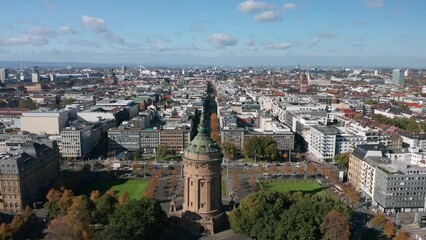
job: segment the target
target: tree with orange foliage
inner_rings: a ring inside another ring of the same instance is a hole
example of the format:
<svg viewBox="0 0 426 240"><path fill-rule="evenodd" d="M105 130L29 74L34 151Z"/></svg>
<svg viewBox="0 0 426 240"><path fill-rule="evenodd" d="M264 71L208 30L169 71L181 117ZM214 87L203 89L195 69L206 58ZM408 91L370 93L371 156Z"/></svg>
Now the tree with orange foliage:
<svg viewBox="0 0 426 240"><path fill-rule="evenodd" d="M239 192L240 190L240 183L239 179L238 174L234 169L231 174L232 178L233 188L236 192Z"/></svg>
<svg viewBox="0 0 426 240"><path fill-rule="evenodd" d="M324 218L323 223L321 229L321 231L324 235L324 239L331 240L348 240L350 235L350 229L349 222L347 217L341 213L335 210L330 210Z"/></svg>
<svg viewBox="0 0 426 240"><path fill-rule="evenodd" d="M154 198L155 194L155 190L158 184L158 176L156 175L151 178L149 183L148 184L147 188L143 194L143 197L150 198Z"/></svg>
<svg viewBox="0 0 426 240"><path fill-rule="evenodd" d="M389 238L390 238L395 234L396 230L394 223L392 221L388 220L385 224L383 228L384 232L388 239Z"/></svg>
<svg viewBox="0 0 426 240"><path fill-rule="evenodd" d="M136 163L133 163L131 167L132 167L132 171L134 172L138 172L141 168L140 164L135 162Z"/></svg>
<svg viewBox="0 0 426 240"><path fill-rule="evenodd" d="M60 191L53 189L51 189L48 193L46 197L48 201L44 206L48 211L48 216L51 218L58 216L60 214L66 214L67 210L71 206L74 195L72 191L73 190L69 190L62 187Z"/></svg>
<svg viewBox="0 0 426 240"><path fill-rule="evenodd" d="M121 205L127 203L129 200L129 195L127 194L128 193L123 191L119 196L118 201L119 205Z"/></svg>
<svg viewBox="0 0 426 240"><path fill-rule="evenodd" d="M271 174L275 174L279 172L278 171L277 166L273 165L271 165L269 169L270 169Z"/></svg>
<svg viewBox="0 0 426 240"><path fill-rule="evenodd" d="M307 170L307 174L309 175L313 175L315 174L317 170L316 166L312 163L308 163L307 165L307 169L305 170Z"/></svg>
<svg viewBox="0 0 426 240"><path fill-rule="evenodd" d="M305 167L303 166L301 166L297 168L297 173L301 175L304 175L305 173Z"/></svg>
<svg viewBox="0 0 426 240"><path fill-rule="evenodd" d="M256 178L255 174L251 171L249 174L249 178L248 182L251 188L252 193L253 192L257 191L257 185Z"/></svg>
<svg viewBox="0 0 426 240"><path fill-rule="evenodd" d="M210 135L213 141L217 143L218 144L220 144L219 125L218 118L216 113L212 113L210 117Z"/></svg>
<svg viewBox="0 0 426 240"><path fill-rule="evenodd" d="M406 231L402 230L400 231L399 231L395 237L394 236L393 240L410 240L410 236Z"/></svg>
<svg viewBox="0 0 426 240"><path fill-rule="evenodd" d="M10 226L10 225L5 223L1 223L0 228L0 237L3 239L13 239L13 230Z"/></svg>
<svg viewBox="0 0 426 240"><path fill-rule="evenodd" d="M345 195L346 195L348 199L348 203L352 205L352 204L356 204L359 203L360 199L360 195L353 186L348 184L343 187Z"/></svg>
<svg viewBox="0 0 426 240"><path fill-rule="evenodd" d="M282 167L284 168L282 169L284 174L290 175L293 171L290 164L286 164Z"/></svg>
<svg viewBox="0 0 426 240"><path fill-rule="evenodd" d="M101 196L100 192L97 190L93 190L90 195L90 199L94 202L96 202Z"/></svg>
<svg viewBox="0 0 426 240"><path fill-rule="evenodd" d="M90 226L91 217L91 213L94 209L94 206L90 199L83 195L73 198L72 204L69 209L66 215L58 217L51 221L48 227L48 239L91 239L93 235L93 231Z"/></svg>
<svg viewBox="0 0 426 240"><path fill-rule="evenodd" d="M381 228L383 228L387 220L385 215L378 213L377 213L371 221L371 225L374 227Z"/></svg>

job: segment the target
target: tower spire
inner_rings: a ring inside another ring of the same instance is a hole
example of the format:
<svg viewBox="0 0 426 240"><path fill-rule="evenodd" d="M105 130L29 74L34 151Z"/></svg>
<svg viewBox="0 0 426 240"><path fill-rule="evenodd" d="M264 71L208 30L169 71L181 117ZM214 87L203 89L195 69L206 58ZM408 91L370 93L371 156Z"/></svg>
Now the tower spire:
<svg viewBox="0 0 426 240"><path fill-rule="evenodd" d="M205 124L204 115L204 111L202 111L201 115L200 122L197 129L198 131L198 133L203 132L205 132Z"/></svg>

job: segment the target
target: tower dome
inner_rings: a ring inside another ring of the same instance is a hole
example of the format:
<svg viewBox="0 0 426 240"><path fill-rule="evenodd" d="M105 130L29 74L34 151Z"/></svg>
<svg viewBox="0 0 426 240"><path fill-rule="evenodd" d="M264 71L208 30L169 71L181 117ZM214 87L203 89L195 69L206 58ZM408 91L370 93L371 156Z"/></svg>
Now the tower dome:
<svg viewBox="0 0 426 240"><path fill-rule="evenodd" d="M201 161L211 161L221 159L223 156L220 149L207 134L204 127L204 118L202 115L198 129L198 133L185 150L184 155L188 160Z"/></svg>

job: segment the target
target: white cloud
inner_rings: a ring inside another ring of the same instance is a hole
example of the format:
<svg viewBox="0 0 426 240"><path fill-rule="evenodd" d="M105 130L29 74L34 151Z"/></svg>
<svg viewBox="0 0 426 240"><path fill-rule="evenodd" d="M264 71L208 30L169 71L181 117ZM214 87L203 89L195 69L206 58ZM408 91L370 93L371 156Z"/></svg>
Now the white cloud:
<svg viewBox="0 0 426 240"><path fill-rule="evenodd" d="M81 17L81 21L84 26L94 32L106 41L113 43L120 44L124 44L124 40L121 38L117 36L107 27L106 22L104 19L92 17L90 16L84 15Z"/></svg>
<svg viewBox="0 0 426 240"><path fill-rule="evenodd" d="M210 38L210 42L212 43L214 47L219 49L224 48L228 46L233 46L237 44L238 42L238 40L233 37L232 36L225 33L213 33Z"/></svg>
<svg viewBox="0 0 426 240"><path fill-rule="evenodd" d="M280 16L279 12L272 10L268 11L267 11L257 14L254 16L254 20L257 22L267 22L280 21L282 20Z"/></svg>
<svg viewBox="0 0 426 240"><path fill-rule="evenodd" d="M47 28L43 27L33 27L28 30L28 34L31 35L46 37L52 37L56 36L56 32Z"/></svg>
<svg viewBox="0 0 426 240"><path fill-rule="evenodd" d="M371 8L380 8L384 6L384 0L363 0L364 4L368 7Z"/></svg>
<svg viewBox="0 0 426 240"><path fill-rule="evenodd" d="M0 45L30 45L37 46L44 45L48 44L50 38L53 38L57 36L56 32L50 29L43 27L32 27L25 33L18 36L9 37L0 39Z"/></svg>
<svg viewBox="0 0 426 240"><path fill-rule="evenodd" d="M263 10L267 9L271 9L274 8L274 5L264 2L257 1L251 0L246 0L238 5L237 8L238 11L247 12L254 12Z"/></svg>
<svg viewBox="0 0 426 240"><path fill-rule="evenodd" d="M81 18L81 20L84 26L90 29L96 29L100 28L104 26L106 22L104 19L92 17L90 16L83 15Z"/></svg>
<svg viewBox="0 0 426 240"><path fill-rule="evenodd" d="M294 3L286 3L283 5L283 9L286 10L294 10L296 8L296 4Z"/></svg>
<svg viewBox="0 0 426 240"><path fill-rule="evenodd" d="M72 27L66 26L62 26L59 28L59 32L63 34L74 34L77 32L71 28Z"/></svg>
<svg viewBox="0 0 426 240"><path fill-rule="evenodd" d="M292 43L288 42L279 42L281 43L268 44L264 47L267 49L272 50L285 50L290 48L294 45Z"/></svg>

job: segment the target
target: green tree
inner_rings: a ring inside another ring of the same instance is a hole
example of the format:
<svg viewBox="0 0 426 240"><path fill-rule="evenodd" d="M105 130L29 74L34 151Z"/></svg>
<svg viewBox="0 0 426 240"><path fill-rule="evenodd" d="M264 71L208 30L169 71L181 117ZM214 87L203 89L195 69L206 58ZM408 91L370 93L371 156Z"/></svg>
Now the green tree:
<svg viewBox="0 0 426 240"><path fill-rule="evenodd" d="M345 152L347 153L342 153L338 154L334 157L334 161L341 166L345 168L348 168L349 162L349 158L351 153L349 152Z"/></svg>
<svg viewBox="0 0 426 240"><path fill-rule="evenodd" d="M291 240L304 239L321 239L323 235L321 231L321 226L325 217L330 210L335 210L341 213L348 218L351 213L344 203L325 196L319 196L300 193L281 193L270 191L261 191L249 195L240 202L240 206L232 211L229 216L229 219L232 230L237 233L241 233L260 240L265 239L287 239Z"/></svg>
<svg viewBox="0 0 426 240"><path fill-rule="evenodd" d="M229 219L232 230L237 233L241 233L253 238L262 239L273 239L275 231L277 230L275 224L281 219L283 210L288 208L292 203L290 199L285 195L277 192L267 191L261 191L249 195L241 201L239 207L233 210L229 215Z"/></svg>
<svg viewBox="0 0 426 240"><path fill-rule="evenodd" d="M246 158L255 157L255 156L260 157L266 158L270 160L277 159L275 158L279 155L278 154L277 144L273 138L269 137L260 137L254 136L245 140L242 152L243 152L243 154Z"/></svg>
<svg viewBox="0 0 426 240"><path fill-rule="evenodd" d="M139 149L135 151L133 155L133 159L134 161L138 161L142 160L142 155L143 151L140 149Z"/></svg>
<svg viewBox="0 0 426 240"><path fill-rule="evenodd" d="M96 239L109 240L121 239L134 240L141 240L160 239L162 235L164 227L167 223L167 217L165 213L162 209L159 202L153 199L143 198L139 200L134 200L122 205L120 205L110 217L109 221L110 221L109 225L98 235Z"/></svg>
<svg viewBox="0 0 426 240"><path fill-rule="evenodd" d="M236 155L237 149L234 143L229 141L226 141L221 144L221 146L222 150L225 157L230 160L234 160L236 159Z"/></svg>
<svg viewBox="0 0 426 240"><path fill-rule="evenodd" d="M157 149L157 157L160 158L165 158L170 155L174 155L175 153L176 152L172 149L166 144L161 144Z"/></svg>
<svg viewBox="0 0 426 240"><path fill-rule="evenodd" d="M21 98L20 100L19 98L19 103L18 103L20 108L26 108L32 110L36 109L37 108L37 104L30 98Z"/></svg>
<svg viewBox="0 0 426 240"><path fill-rule="evenodd" d="M113 213L116 208L117 203L117 199L114 197L108 194L104 194L103 196L96 200L96 210L93 215L94 215L94 217L99 223L106 224L108 223L108 217Z"/></svg>
<svg viewBox="0 0 426 240"><path fill-rule="evenodd" d="M63 99L60 103L60 107L63 108L67 105L73 104L76 100L77 99L70 98L67 98Z"/></svg>

